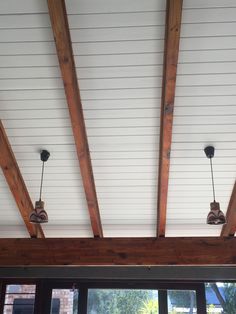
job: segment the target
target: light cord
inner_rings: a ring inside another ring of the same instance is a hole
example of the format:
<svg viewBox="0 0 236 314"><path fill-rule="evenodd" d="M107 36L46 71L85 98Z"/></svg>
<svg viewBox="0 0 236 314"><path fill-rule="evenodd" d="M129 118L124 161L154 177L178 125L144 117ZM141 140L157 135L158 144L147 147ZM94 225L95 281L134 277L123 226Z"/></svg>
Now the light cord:
<svg viewBox="0 0 236 314"><path fill-rule="evenodd" d="M213 169L212 162L212 158L210 158L211 172L212 185L213 191L213 195L214 201L215 203L215 193L214 182Z"/></svg>
<svg viewBox="0 0 236 314"><path fill-rule="evenodd" d="M42 191L43 180L44 170L44 162L45 164L44 160L43 163L42 168L41 177L40 192L39 201L41 201Z"/></svg>

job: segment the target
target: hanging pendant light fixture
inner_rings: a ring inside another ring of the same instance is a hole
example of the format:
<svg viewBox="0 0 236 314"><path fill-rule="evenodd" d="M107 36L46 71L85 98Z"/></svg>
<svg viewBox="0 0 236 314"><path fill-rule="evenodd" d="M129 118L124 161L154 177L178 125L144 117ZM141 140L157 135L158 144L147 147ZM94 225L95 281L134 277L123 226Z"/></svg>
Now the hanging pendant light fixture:
<svg viewBox="0 0 236 314"><path fill-rule="evenodd" d="M47 223L48 221L48 216L45 210L44 209L44 203L41 199L42 193L43 180L44 170L44 165L45 163L48 159L50 155L50 153L46 150L42 150L41 154L40 155L41 161L43 162L42 166L41 179L40 190L39 201L36 201L35 204L35 208L30 215L30 217L29 218L31 223L39 224L42 223Z"/></svg>
<svg viewBox="0 0 236 314"><path fill-rule="evenodd" d="M207 217L207 224L217 225L222 224L224 224L226 221L224 213L220 210L220 205L219 203L215 201L215 192L214 181L213 172L212 159L214 156L214 152L215 150L213 146L207 146L204 150L206 157L210 159L211 173L212 184L213 194L213 202L210 203L210 211Z"/></svg>

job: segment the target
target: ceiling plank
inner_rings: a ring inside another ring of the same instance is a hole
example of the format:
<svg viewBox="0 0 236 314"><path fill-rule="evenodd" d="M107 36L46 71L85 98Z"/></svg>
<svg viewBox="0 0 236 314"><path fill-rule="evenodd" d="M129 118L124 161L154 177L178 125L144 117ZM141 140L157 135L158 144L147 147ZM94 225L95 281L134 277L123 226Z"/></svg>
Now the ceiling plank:
<svg viewBox="0 0 236 314"><path fill-rule="evenodd" d="M68 22L64 0L48 0L49 13L51 21L61 72L64 84L64 87L71 119L72 126L80 167L83 184L86 196L89 213L93 232L95 237L103 237L103 234L100 216L92 167L84 119L83 112L75 66Z"/></svg>
<svg viewBox="0 0 236 314"><path fill-rule="evenodd" d="M175 92L177 70L179 47L181 22L182 8L182 0L167 0L166 17L165 46L163 69L162 97L161 114L160 144L159 152L159 166L158 187L157 230L157 237L165 237L166 218L169 174L170 158L171 147L172 131L174 104Z"/></svg>
<svg viewBox="0 0 236 314"><path fill-rule="evenodd" d="M69 266L92 265L96 266L121 265L202 265L236 265L236 238L232 237L224 238L205 237L201 238L196 237L182 238L158 238L67 238L27 239L0 239L0 266L58 266L65 265Z"/></svg>
<svg viewBox="0 0 236 314"><path fill-rule="evenodd" d="M30 213L34 210L34 208L27 189L11 147L3 125L0 120L0 165L7 182L10 189L23 219L26 227L31 237L35 237L44 238L44 234L42 229L40 225L34 225L30 223L29 218Z"/></svg>
<svg viewBox="0 0 236 314"><path fill-rule="evenodd" d="M233 189L229 203L226 215L226 219L227 223L222 226L221 237L234 236L234 235L236 231L236 181L235 181Z"/></svg>

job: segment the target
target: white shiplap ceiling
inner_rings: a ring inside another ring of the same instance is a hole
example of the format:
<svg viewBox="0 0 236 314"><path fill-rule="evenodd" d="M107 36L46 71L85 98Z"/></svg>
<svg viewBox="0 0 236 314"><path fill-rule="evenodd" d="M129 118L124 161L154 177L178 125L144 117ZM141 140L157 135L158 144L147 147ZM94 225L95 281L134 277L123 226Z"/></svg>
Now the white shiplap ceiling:
<svg viewBox="0 0 236 314"><path fill-rule="evenodd" d="M209 144L215 146L216 150L213 162L216 188L216 198L220 202L222 211L226 212L236 175L236 95L235 91L236 83L236 45L236 5L231 1L191 1L185 0L183 4L182 23L176 93L172 145L167 218L167 236L197 236L201 235L220 236L221 226L214 226L206 225L206 216L212 197L210 181L210 169L209 162L206 158L202 148Z"/></svg>
<svg viewBox="0 0 236 314"><path fill-rule="evenodd" d="M66 4L76 67L78 76L103 228L105 236L156 236L158 155L163 53L164 45L165 0L136 1L92 0L66 0ZM236 174L236 95L235 91L236 79L236 2L227 0L203 1L184 0L175 106L167 217L167 236L220 235L220 228L207 226L205 222L211 198L209 163L204 156L203 149L206 144L213 144L216 148L216 156L214 160L217 200L221 203L222 211L226 210ZM9 0L0 2L0 115L31 197L34 202L38 197L41 166L38 152L43 148L52 152L46 167L43 196L49 217L49 223L43 227L46 237L91 237L92 233L71 127L46 1L42 0ZM1 172L0 183L0 205L2 218L0 222L0 237L28 237L27 233Z"/></svg>
<svg viewBox="0 0 236 314"><path fill-rule="evenodd" d="M40 149L48 149L52 154L46 165L43 195L50 222L42 227L46 237L92 236L91 226L84 194L69 116L57 59L52 32L50 25L46 1L24 1L20 3L13 1L14 5L9 3L6 7L2 2L0 8L5 21L0 31L1 51L1 71L0 113L1 117L27 187L33 201L38 200L41 166L39 155ZM9 232L5 231L4 236L10 236L14 237L19 235L19 224L12 220L8 223L11 227ZM7 204L3 207L6 212L13 210L11 204ZM1 219L0 225L6 226L6 221ZM0 199L5 198L3 192ZM21 228L25 231L23 224Z"/></svg>
<svg viewBox="0 0 236 314"><path fill-rule="evenodd" d="M84 110L88 136L102 222L105 236L155 236L157 211L156 207L157 201L156 187L158 167L158 150L161 88L163 53L164 45L165 1L150 1L144 5L142 1L121 2L107 1L102 4L96 1L84 2L79 7L77 1L66 1L71 35Z"/></svg>

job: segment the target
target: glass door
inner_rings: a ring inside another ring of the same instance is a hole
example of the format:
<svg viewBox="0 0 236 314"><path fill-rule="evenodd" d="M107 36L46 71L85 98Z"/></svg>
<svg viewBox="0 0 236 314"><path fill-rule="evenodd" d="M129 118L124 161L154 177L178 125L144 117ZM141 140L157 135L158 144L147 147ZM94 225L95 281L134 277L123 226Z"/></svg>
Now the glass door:
<svg viewBox="0 0 236 314"><path fill-rule="evenodd" d="M26 284L8 284L10 285L6 285L6 289L3 308L3 314L34 314L36 285Z"/></svg>
<svg viewBox="0 0 236 314"><path fill-rule="evenodd" d="M196 291L194 290L169 290L167 291L168 309L168 314L196 314L197 312L197 306Z"/></svg>
<svg viewBox="0 0 236 314"><path fill-rule="evenodd" d="M79 296L78 291L79 290L71 288L73 289L52 289L51 306L50 314L77 314L78 312L78 298Z"/></svg>
<svg viewBox="0 0 236 314"><path fill-rule="evenodd" d="M159 314L158 291L156 290L132 289L88 289L87 314Z"/></svg>
<svg viewBox="0 0 236 314"><path fill-rule="evenodd" d="M90 282L86 283L78 283L79 288L76 288L71 285L67 286L52 286L50 292L51 297L50 302L50 311L47 310L45 313L56 314L206 314L205 293L204 284L190 284L178 283L174 284L168 283L152 283L149 285L141 285L138 283L107 283Z"/></svg>
<svg viewBox="0 0 236 314"><path fill-rule="evenodd" d="M49 282L44 284L41 288L41 299L43 299L43 302L38 302L43 306L38 313L51 314L79 314L79 290L77 286L73 283L69 282L70 283L57 283Z"/></svg>

